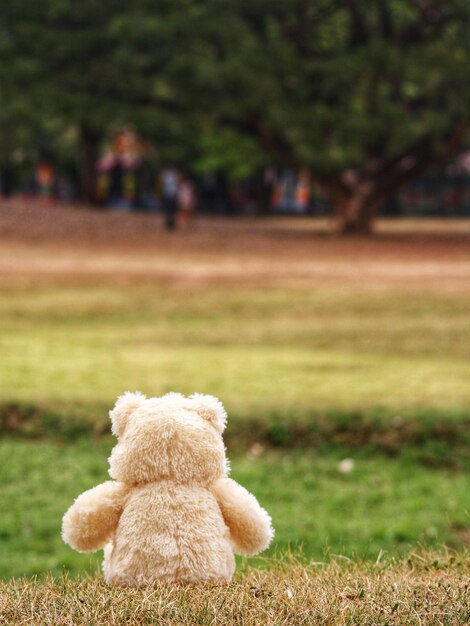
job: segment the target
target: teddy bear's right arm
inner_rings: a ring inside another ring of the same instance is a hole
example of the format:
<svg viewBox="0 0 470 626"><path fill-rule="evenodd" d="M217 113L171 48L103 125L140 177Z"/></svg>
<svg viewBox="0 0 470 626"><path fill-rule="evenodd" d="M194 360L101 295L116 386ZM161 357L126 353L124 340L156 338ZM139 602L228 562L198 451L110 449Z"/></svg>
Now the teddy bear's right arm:
<svg viewBox="0 0 470 626"><path fill-rule="evenodd" d="M274 534L270 517L266 511L262 509L255 497L235 481L229 478L221 478L212 485L211 490L217 500L226 524L230 531L230 537L234 551L239 554L246 556L252 556L267 548Z"/></svg>
<svg viewBox="0 0 470 626"><path fill-rule="evenodd" d="M81 494L64 515L62 525L62 537L65 543L80 552L92 552L102 548L111 539L119 521L130 488L122 482L107 481Z"/></svg>

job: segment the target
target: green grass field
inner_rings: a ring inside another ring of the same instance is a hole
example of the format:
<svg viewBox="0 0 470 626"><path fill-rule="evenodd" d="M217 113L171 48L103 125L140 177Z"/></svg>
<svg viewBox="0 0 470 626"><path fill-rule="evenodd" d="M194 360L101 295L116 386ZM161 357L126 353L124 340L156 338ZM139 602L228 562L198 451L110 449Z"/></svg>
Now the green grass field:
<svg viewBox="0 0 470 626"><path fill-rule="evenodd" d="M292 551L317 560L330 553L375 560L382 550L389 554L402 553L419 544L461 546L467 541L470 519L467 445L470 420L470 294L425 291L409 293L399 289L374 290L348 287L296 289L274 287L269 289L204 287L195 289L144 286L93 286L69 287L51 285L29 289L7 288L1 289L0 368L3 437L0 444L2 508L0 523L1 577L69 571L74 575L97 568L101 557L78 555L62 544L59 535L61 515L78 493L106 478L106 460L113 442L106 434L107 412L118 394L129 387L155 396L173 389L188 393L197 390L219 395L229 411L228 438L234 477L253 491L272 514L277 533L270 555ZM355 462L351 473L341 473L339 463L348 456Z"/></svg>
<svg viewBox="0 0 470 626"><path fill-rule="evenodd" d="M353 459L354 469L348 474L341 473L340 464L344 457L339 449L325 452L306 450L302 452L269 452L256 459L238 454L232 456L232 476L256 494L260 501L271 513L276 531L276 540L266 556L280 556L288 550L303 560L323 560L329 555L343 555L352 558L376 560L379 554L400 554L419 544L429 546L444 542L454 547L461 545L459 538L469 521L468 498L468 481L464 475L426 468L408 457L393 459L356 453ZM97 571L102 555L79 555L63 544L60 538L61 515L80 492L107 479L107 458L113 441L108 437L94 442L84 439L72 443L7 439L0 444L1 458L15 460L3 466L1 485L3 513L0 528L1 551L0 576L43 575L48 570L58 576L64 568L76 576L86 571ZM263 565L263 559L240 561L241 566Z"/></svg>
<svg viewBox="0 0 470 626"><path fill-rule="evenodd" d="M68 288L50 287L25 290L3 289L0 295L1 390L4 400L57 405L63 409L78 402L91 406L111 403L124 388L139 389L153 395L176 389L186 392L201 389L220 396L237 418L279 413L288 421L292 415L315 410L337 409L347 411L383 408L395 414L417 409L452 413L470 408L470 294L368 290L348 287L301 289L249 289L242 287L234 288L168 289L151 287L94 287Z"/></svg>
<svg viewBox="0 0 470 626"><path fill-rule="evenodd" d="M112 445L107 414L118 395L128 388L156 396L171 390L219 395L229 412L229 425L225 436L234 478L253 491L272 515L277 534L266 559L239 560L241 571L257 566L270 569L292 551L303 564L332 560L334 554L369 563L412 553L418 545L440 553L443 544L459 551L470 543L470 383L470 291L466 288L469 263L464 241L430 240L420 253L407 238L345 243L315 237L298 222L276 222L276 227L236 222L232 228L222 222L169 239L154 230L145 250L118 247L120 232L109 235L106 251L82 247L79 233L74 240L68 212L56 210L49 226L30 219L31 229L23 224L23 240L0 250L0 323L0 578L58 575L64 570L74 579L98 569L102 555L79 555L60 542L61 517L78 493L106 479L107 459ZM92 231L104 217L85 211L79 214L85 234ZM132 216L112 216L113 229L133 227ZM138 236L143 241L152 221L142 222Z"/></svg>

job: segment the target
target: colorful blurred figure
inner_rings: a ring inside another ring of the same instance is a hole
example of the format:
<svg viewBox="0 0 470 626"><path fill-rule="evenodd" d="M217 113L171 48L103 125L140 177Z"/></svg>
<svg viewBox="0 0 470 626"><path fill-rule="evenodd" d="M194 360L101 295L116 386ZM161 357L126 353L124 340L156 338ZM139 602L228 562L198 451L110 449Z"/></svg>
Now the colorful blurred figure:
<svg viewBox="0 0 470 626"><path fill-rule="evenodd" d="M310 207L311 193L310 175L308 169L301 169L298 173L293 170L287 170L281 173L278 179L273 186L272 201L272 207L274 211L286 213L306 213Z"/></svg>
<svg viewBox="0 0 470 626"><path fill-rule="evenodd" d="M136 194L135 169L138 159L135 151L136 137L132 131L124 131L115 137L110 150L100 160L97 165L98 173L98 197L106 206L123 210L131 210Z"/></svg>
<svg viewBox="0 0 470 626"><path fill-rule="evenodd" d="M178 201L178 222L183 228L187 228L194 216L196 207L196 194L194 185L188 178L182 177L179 184L177 197Z"/></svg>
<svg viewBox="0 0 470 626"><path fill-rule="evenodd" d="M53 167L48 162L40 162L36 170L35 177L35 184L38 197L43 200L50 202L54 200L55 192L55 179Z"/></svg>
<svg viewBox="0 0 470 626"><path fill-rule="evenodd" d="M310 175L307 169L302 169L299 173L297 182L296 193L296 205L297 211L303 213L307 211L310 203L311 188L310 187Z"/></svg>

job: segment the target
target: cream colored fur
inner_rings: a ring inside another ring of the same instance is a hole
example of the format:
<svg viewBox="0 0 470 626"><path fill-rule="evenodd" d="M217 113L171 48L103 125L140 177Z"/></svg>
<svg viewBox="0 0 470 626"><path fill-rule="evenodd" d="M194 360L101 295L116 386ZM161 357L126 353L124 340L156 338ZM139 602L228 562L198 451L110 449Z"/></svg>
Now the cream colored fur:
<svg viewBox="0 0 470 626"><path fill-rule="evenodd" d="M270 517L259 505L255 497L227 476L228 468L222 436L226 423L226 414L222 404L215 397L198 394L188 397L173 393L159 398L146 398L143 394L127 392L119 398L110 414L113 432L119 439L109 458L111 480L80 495L63 517L62 536L65 542L80 552L89 552L104 548L103 572L108 583L133 586L154 584L160 581L197 582L207 580L220 583L229 583L235 570L234 552L248 556L256 554L268 547L273 535Z"/></svg>

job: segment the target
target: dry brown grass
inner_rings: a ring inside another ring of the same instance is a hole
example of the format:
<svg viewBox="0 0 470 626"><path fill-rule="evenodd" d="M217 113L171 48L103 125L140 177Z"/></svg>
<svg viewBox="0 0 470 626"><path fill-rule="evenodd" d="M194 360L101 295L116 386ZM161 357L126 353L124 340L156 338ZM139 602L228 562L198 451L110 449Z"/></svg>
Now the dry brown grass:
<svg viewBox="0 0 470 626"><path fill-rule="evenodd" d="M249 571L239 575L227 589L204 585L193 587L168 586L138 589L109 588L97 577L74 581L65 577L57 581L51 577L41 580L14 580L0 584L0 625L20 624L52 626L109 624L114 625L223 625L336 625L449 625L462 626L470 622L470 573L467 553L445 553L413 553L404 560L390 560L373 565L356 563L338 558L326 564L272 563L270 569Z"/></svg>
<svg viewBox="0 0 470 626"><path fill-rule="evenodd" d="M164 231L160 215L114 212L83 207L47 206L15 200L0 207L0 286L31 286L55 284L125 284L139 282L176 285L182 288L220 285L289 286L313 287L332 284L357 286L468 291L470 287L470 220L378 220L374 238L336 238L329 233L327 221L308 218L198 217L189 229L170 233Z"/></svg>

